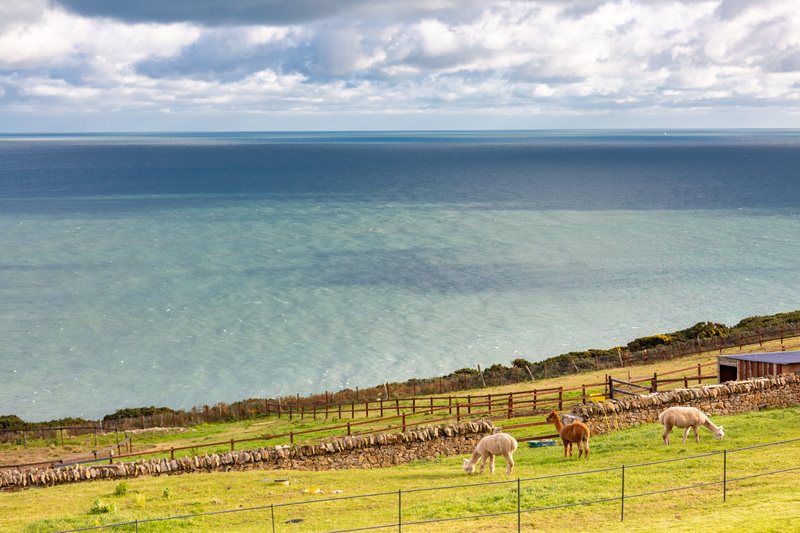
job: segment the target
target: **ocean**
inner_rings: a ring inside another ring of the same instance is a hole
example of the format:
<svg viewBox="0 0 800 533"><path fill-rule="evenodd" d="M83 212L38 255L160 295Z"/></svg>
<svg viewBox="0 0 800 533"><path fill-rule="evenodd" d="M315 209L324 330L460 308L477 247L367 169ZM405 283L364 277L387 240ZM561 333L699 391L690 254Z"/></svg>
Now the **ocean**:
<svg viewBox="0 0 800 533"><path fill-rule="evenodd" d="M69 416L96 419L122 408L156 405L178 409L240 400L353 389L525 359L533 362L571 351L619 346L639 337L678 330L706 320L733 325L745 317L800 309L800 130L687 130L675 131L384 132L41 135L0 135L0 412L36 422Z"/></svg>

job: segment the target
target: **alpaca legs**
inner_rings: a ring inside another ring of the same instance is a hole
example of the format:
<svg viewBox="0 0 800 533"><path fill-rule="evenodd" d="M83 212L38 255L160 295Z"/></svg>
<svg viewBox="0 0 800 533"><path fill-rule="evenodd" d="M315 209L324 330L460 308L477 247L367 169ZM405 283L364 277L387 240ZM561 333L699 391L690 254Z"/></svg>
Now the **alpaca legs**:
<svg viewBox="0 0 800 533"><path fill-rule="evenodd" d="M489 468L490 474L494 474L495 472L495 456L493 455L489 455L489 460L488 458L489 464Z"/></svg>
<svg viewBox="0 0 800 533"><path fill-rule="evenodd" d="M667 425L665 430L662 436L663 439L665 444L670 444L669 434L671 433L672 427L671 425Z"/></svg>
<svg viewBox="0 0 800 533"><path fill-rule="evenodd" d="M512 473L513 471L514 463L511 452L504 452L504 457L507 463L507 468L506 473L507 475Z"/></svg>
<svg viewBox="0 0 800 533"><path fill-rule="evenodd" d="M698 426L690 426L685 429L682 441L682 443L685 443L685 441L688 436L690 430L692 430L693 431L696 442L698 443L700 442L699 435Z"/></svg>
<svg viewBox="0 0 800 533"><path fill-rule="evenodd" d="M579 459L583 454L588 459L589 454L589 450L588 441L581 441L578 443L579 451Z"/></svg>
<svg viewBox="0 0 800 533"><path fill-rule="evenodd" d="M685 428L683 437L682 442L683 443L684 443L688 436L690 430L693 430L696 442L699 442L699 438L698 431L696 426L689 426Z"/></svg>

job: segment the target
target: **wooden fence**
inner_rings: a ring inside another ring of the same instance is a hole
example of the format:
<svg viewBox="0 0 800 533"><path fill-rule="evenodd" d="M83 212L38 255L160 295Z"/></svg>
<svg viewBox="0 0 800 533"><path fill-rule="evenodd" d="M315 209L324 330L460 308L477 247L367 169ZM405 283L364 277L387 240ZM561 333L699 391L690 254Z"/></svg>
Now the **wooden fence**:
<svg viewBox="0 0 800 533"><path fill-rule="evenodd" d="M230 404L220 403L214 406L195 407L188 411L178 410L166 410L160 413L98 423L103 431L107 431L161 427L185 427L205 423L212 423L275 416L330 418L382 417L391 410L413 414L441 400L440 396L416 397L417 392L440 393L469 390L502 382L511 383L605 368L632 368L637 365L685 357L708 351L715 351L780 340L782 349L800 347L784 345L785 340L800 336L800 323L783 325L721 337L698 338L686 343L668 345L633 353L619 352L615 355L589 358L562 359L561 364L543 362L535 369L507 368L502 376L491 367L477 377L464 375L453 378L435 378L411 381L406 384L391 384L395 390L390 391L388 384L360 391L356 389L303 398L299 396L274 399L251 399ZM640 377L630 383L650 382L654 390L669 383L682 382L686 386L697 378L682 377L675 379L663 378L666 374L661 377ZM34 436L38 433L44 438L47 433L59 428L27 428L28 435ZM20 434L20 430L6 430L0 433L0 440L8 440L8 435ZM607 379L603 385L603 395L610 396ZM700 376L700 383L713 375ZM411 397L401 397L404 392L415 395ZM365 398L375 398L379 393L382 397L373 401ZM468 395L479 399L482 395Z"/></svg>
<svg viewBox="0 0 800 533"><path fill-rule="evenodd" d="M538 416L550 411L565 411L576 405L603 399L611 393L609 386L613 378L609 375L604 382L584 384L570 388L560 387L494 394L399 399L367 401L364 405L346 404L329 405L327 410L305 410L305 406L281 405L279 410L272 414L292 418L337 416L341 422L349 415L352 419L334 426L218 442L137 452L133 452L133 438L128 439L128 453L109 453L102 460L112 463L116 460L156 456L175 458L175 454L189 451L188 455L196 455L204 449L224 447L234 451L237 445L254 442L293 443L299 438L305 441L320 439L323 432L328 436L334 435L363 436L380 432L403 432L412 426L462 421L462 419L487 417L497 419L507 419ZM717 364L713 362L650 376L627 376L628 383L638 385L648 383L647 390L670 384L708 383L716 380L716 373L703 374L701 369ZM501 426L503 430L530 428L553 425L543 420ZM553 438L559 435L550 433L516 438L520 442ZM681 377L665 377L682 373ZM378 418L367 417L373 412Z"/></svg>

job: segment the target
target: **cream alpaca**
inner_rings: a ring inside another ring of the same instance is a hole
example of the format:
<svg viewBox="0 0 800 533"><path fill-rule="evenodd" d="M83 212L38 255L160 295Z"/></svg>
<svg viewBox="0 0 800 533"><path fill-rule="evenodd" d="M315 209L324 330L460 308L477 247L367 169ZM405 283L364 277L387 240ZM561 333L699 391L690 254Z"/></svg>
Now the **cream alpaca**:
<svg viewBox="0 0 800 533"><path fill-rule="evenodd" d="M665 444L670 444L669 436L673 427L686 428L683 436L682 443L684 443L688 435L690 429L693 429L696 442L700 442L698 431L700 425L704 426L710 430L718 440L724 436L723 427L714 425L704 413L693 407L674 406L676 407L671 407L660 414L658 420L664 425L665 430L662 436Z"/></svg>
<svg viewBox="0 0 800 533"><path fill-rule="evenodd" d="M489 470L492 475L495 470L494 459L496 455L503 455L507 464L506 474L512 474L514 463L512 456L517 447L517 441L510 435L503 433L497 433L485 437L479 441L474 452L469 459L464 459L463 470L470 474L474 472L475 467L478 461L482 459L479 474L482 474L488 458Z"/></svg>

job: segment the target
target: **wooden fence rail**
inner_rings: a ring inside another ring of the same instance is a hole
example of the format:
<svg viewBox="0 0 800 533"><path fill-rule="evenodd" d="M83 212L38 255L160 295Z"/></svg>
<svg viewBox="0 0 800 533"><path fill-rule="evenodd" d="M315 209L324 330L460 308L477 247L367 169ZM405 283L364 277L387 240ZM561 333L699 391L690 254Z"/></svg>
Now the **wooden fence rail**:
<svg viewBox="0 0 800 533"><path fill-rule="evenodd" d="M349 436L363 436L379 432L405 431L410 426L454 421L459 423L463 418L504 417L510 420L516 416L534 416L545 411L563 411L577 405L596 400L598 395L591 390L603 391L602 396L609 396L611 377L603 383L592 383L570 388L553 388L495 394L420 398L406 407L410 412L403 412L400 402L392 401L392 409L385 405L383 409L394 411L393 415L349 421L345 423L318 429L312 429L204 444L124 454L109 458L109 461L169 453L172 460L177 452L189 450L193 452L204 448L229 447L232 452L238 444L249 442L266 442L288 438L290 444L294 444L297 437L340 431ZM695 380L700 382L712 380L717 374L701 374L676 378L662 378L655 374L651 377L632 377L628 384L649 388L637 384L651 381L659 383ZM538 421L501 426L503 430L543 426L550 426L548 422ZM537 436L523 437L517 440L524 441L554 438L558 435L547 434ZM683 370L699 370L715 362ZM674 375L678 370L661 374Z"/></svg>
<svg viewBox="0 0 800 533"><path fill-rule="evenodd" d="M315 418L356 418L360 416L382 417L389 411L397 412L399 399L399 409L404 412L417 412L429 398L417 396L423 389L432 395L471 390L482 386L482 379L464 374L447 378L414 379L404 384L393 384L394 391L387 384L363 390L350 390L314 395L303 399L298 395L275 400L265 399L252 399L230 404L196 407L188 411L175 411L119 420L119 429L129 429L168 425L183 426L246 419L264 416L285 415ZM787 349L784 340L800 336L800 324L784 324L784 325L733 334L726 337L697 338L688 342L672 344L630 353L619 352L591 358L579 358L556 362L542 362L534 373L530 367L505 369L505 373L497 378L500 384L526 381L592 370L632 367L642 364L675 359L710 351L721 351L727 348L740 348L747 344L763 344L768 341L780 340L782 349ZM494 370L481 372L486 385L497 384ZM415 404L408 406L412 396L417 399ZM378 395L383 396L380 400L367 400Z"/></svg>

